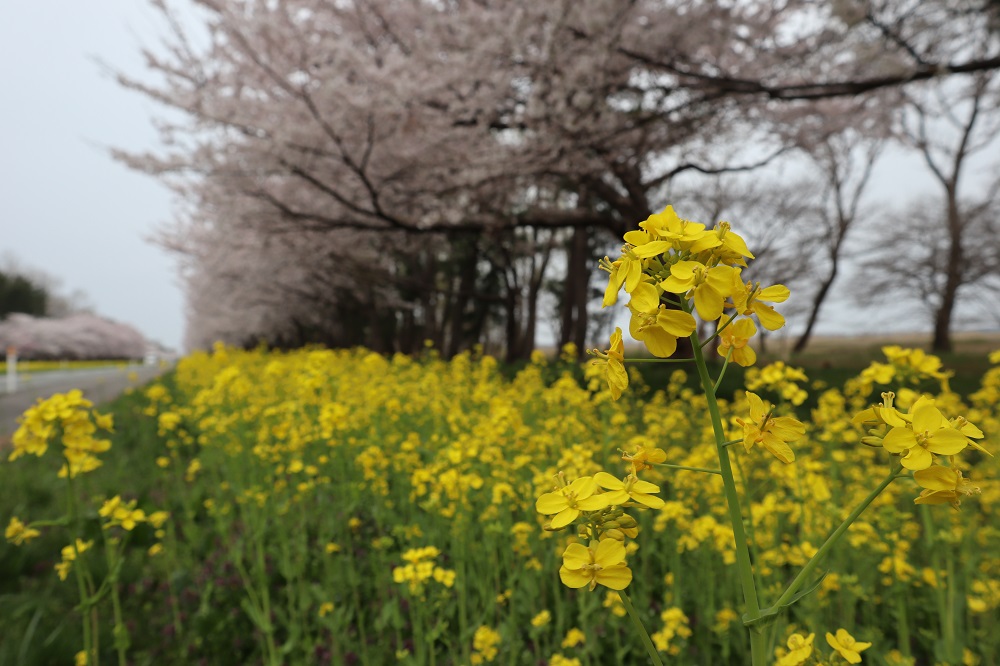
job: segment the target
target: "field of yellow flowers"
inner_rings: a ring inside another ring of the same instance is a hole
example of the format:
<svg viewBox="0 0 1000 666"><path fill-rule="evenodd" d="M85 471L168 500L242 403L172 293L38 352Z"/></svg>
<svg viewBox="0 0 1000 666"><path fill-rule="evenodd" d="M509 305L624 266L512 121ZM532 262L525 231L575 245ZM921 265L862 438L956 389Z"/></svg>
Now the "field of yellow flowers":
<svg viewBox="0 0 1000 666"><path fill-rule="evenodd" d="M555 488L558 473L569 479L627 467L621 456L660 447L673 467L657 465L642 478L659 486L663 507L635 513L641 537L627 542L633 579L627 590L665 664L748 664L732 536L719 477L687 471L717 466L712 426L682 364L665 386L647 388L633 365L628 392L615 402L599 368L538 356L511 378L491 357L465 353L445 362L430 349L422 358L380 356L366 351L249 352L219 347L181 360L174 374L118 402L112 419L76 394L52 399L25 415L9 461L0 466L0 516L8 537L0 550L0 664L151 664L512 664L559 666L647 663L618 593L604 587L569 589L557 573L573 533L547 531L535 500ZM890 484L826 560L817 589L777 620L772 637L775 663L840 664L852 661L811 635L871 644L861 655L867 665L1000 664L1000 531L996 458L977 450L957 463L982 491L959 506L913 504L921 489L908 477ZM950 391L945 369L923 352L888 347L885 358L842 386L827 386L780 362L747 371L747 387L807 425L792 465L732 446L739 492L749 513L746 528L761 593L773 596L890 468L885 451L866 446L852 418L891 387L902 410L928 391L947 412L964 415L984 432L983 448L996 453L1000 428L1000 354L994 353L979 390L964 398ZM724 422L738 439L750 406L743 391L720 401ZM816 650L799 662L806 639Z"/></svg>

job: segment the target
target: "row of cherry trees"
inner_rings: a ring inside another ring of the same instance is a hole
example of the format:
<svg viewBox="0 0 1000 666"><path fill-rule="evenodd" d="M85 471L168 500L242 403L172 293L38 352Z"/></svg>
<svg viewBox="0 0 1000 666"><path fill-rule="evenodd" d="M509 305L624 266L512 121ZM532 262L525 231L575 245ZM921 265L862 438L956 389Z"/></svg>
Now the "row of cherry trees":
<svg viewBox="0 0 1000 666"><path fill-rule="evenodd" d="M814 297L803 309L807 337L840 272L850 233L864 221L862 198L875 159L887 141L907 142L930 166L943 191L925 205L942 249L931 261L892 237L893 257L907 257L936 272L928 302L936 317L935 347L947 348L958 291L985 278L967 270L974 239L996 201L968 201L960 174L968 156L987 144L1000 108L1000 53L996 5L977 0L813 3L807 0L723 2L676 0L344 0L193 0L184 6L153 0L169 27L162 43L145 52L155 78L119 76L122 83L174 109L158 123L164 145L153 153L117 152L119 158L168 182L178 195L178 214L158 240L179 253L188 296L188 344L201 347L218 338L233 343L364 345L381 350L415 351L429 338L448 355L479 343L505 348L510 359L529 354L542 321L552 324L558 341L583 347L595 325L595 285L587 282L596 258L612 250L622 234L670 200L688 204L681 212L708 221L731 216L782 274L756 277L800 284ZM810 165L801 183L766 182L758 169L782 163Z"/></svg>
<svg viewBox="0 0 1000 666"><path fill-rule="evenodd" d="M35 360L88 360L129 359L136 360L144 358L149 346L143 335L132 326L107 319L91 313L81 312L57 318L36 317L20 313L12 314L0 321L0 349L15 349L19 358Z"/></svg>

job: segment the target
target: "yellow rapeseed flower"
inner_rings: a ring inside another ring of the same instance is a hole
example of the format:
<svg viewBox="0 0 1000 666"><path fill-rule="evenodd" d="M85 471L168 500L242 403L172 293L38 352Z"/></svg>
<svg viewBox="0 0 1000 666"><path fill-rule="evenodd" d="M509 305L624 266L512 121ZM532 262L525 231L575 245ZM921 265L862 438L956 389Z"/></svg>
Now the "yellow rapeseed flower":
<svg viewBox="0 0 1000 666"><path fill-rule="evenodd" d="M934 400L924 396L917 400L908 414L904 418L910 422L903 426L893 427L882 440L883 447L889 452L902 454L902 465L908 469L921 470L930 467L933 461L932 454L947 455L954 455L965 449L969 442L968 438L951 424L934 405Z"/></svg>
<svg viewBox="0 0 1000 666"><path fill-rule="evenodd" d="M586 634L578 628L574 627L568 630L561 644L562 649L566 649L576 647L585 643L586 639Z"/></svg>
<svg viewBox="0 0 1000 666"><path fill-rule="evenodd" d="M582 666L580 659L575 657L569 658L559 653L554 653L549 659L548 666Z"/></svg>
<svg viewBox="0 0 1000 666"><path fill-rule="evenodd" d="M670 266L670 277L658 284L664 291L677 294L686 294L685 298L693 300L695 308L704 321L714 321L722 316L725 298L732 294L734 282L741 285L738 269L722 265L709 268L697 261L683 260Z"/></svg>
<svg viewBox="0 0 1000 666"><path fill-rule="evenodd" d="M828 644L847 661L852 664L862 663L860 653L872 645L870 642L860 642L855 640L844 628L837 629L836 636L828 632L825 636Z"/></svg>
<svg viewBox="0 0 1000 666"><path fill-rule="evenodd" d="M603 365L605 369L605 378L607 382L613 399L618 400L628 385L628 375L624 365L624 351L621 328L616 327L615 332L611 335L609 348L606 353L598 350L592 350L594 354L599 357L593 361L593 365Z"/></svg>
<svg viewBox="0 0 1000 666"><path fill-rule="evenodd" d="M5 539L14 545L19 546L41 535L38 530L25 525L18 517L11 517L10 521L5 530Z"/></svg>
<svg viewBox="0 0 1000 666"><path fill-rule="evenodd" d="M950 504L957 509L961 502L960 496L968 496L981 493L981 489L963 477L963 473L959 469L937 465L933 465L927 468L915 471L912 476L919 486L923 489L918 497L914 499L914 504Z"/></svg>
<svg viewBox="0 0 1000 666"><path fill-rule="evenodd" d="M137 524L148 521L144 511L136 508L137 500L123 502L118 495L105 501L99 511L100 517L108 519L103 528L108 529L118 525L127 531L133 530Z"/></svg>
<svg viewBox="0 0 1000 666"><path fill-rule="evenodd" d="M501 636L497 631L486 625L482 625L476 631L473 637L473 645L474 651L470 658L472 664L474 665L491 662L495 660L498 654L498 646L501 641Z"/></svg>
<svg viewBox="0 0 1000 666"><path fill-rule="evenodd" d="M571 523L579 517L582 511L595 511L607 507L607 500L602 494L596 494L599 486L593 477L586 476L574 480L571 484L561 487L555 491L543 494L536 501L536 510L544 515L554 515L550 524L551 529L559 529Z"/></svg>
<svg viewBox="0 0 1000 666"><path fill-rule="evenodd" d="M563 553L563 564L559 571L562 582L570 588L580 588L588 586L591 591L599 584L614 590L622 590L632 581L632 573L625 563L626 554L625 547L619 542L613 539L606 539L593 546L588 547L578 543L570 544Z"/></svg>
<svg viewBox="0 0 1000 666"><path fill-rule="evenodd" d="M630 474L621 480L605 472L598 472L594 477L594 481L601 487L608 491L602 495L609 505L621 505L631 500L653 509L663 508L665 502L654 494L660 491L659 487L654 484L638 479L634 474Z"/></svg>
<svg viewBox="0 0 1000 666"><path fill-rule="evenodd" d="M805 662L810 656L813 650L813 642L815 634L811 633L805 637L798 633L794 633L787 639L788 652L778 660L776 666L799 666Z"/></svg>
<svg viewBox="0 0 1000 666"><path fill-rule="evenodd" d="M764 302L771 302L778 303L787 300L790 294L788 288L783 285L775 285L762 289L759 282L755 283L748 282L744 284L740 281L739 273L735 273L732 294L732 301L730 305L736 309L737 313L747 316L756 314L762 326L767 330L774 331L784 326L785 318L774 310L773 306L765 305Z"/></svg>
<svg viewBox="0 0 1000 666"><path fill-rule="evenodd" d="M551 619L551 612L547 610L543 610L533 617L531 621L532 626L537 627L542 627L550 623Z"/></svg>
<svg viewBox="0 0 1000 666"><path fill-rule="evenodd" d="M743 443L746 451L750 451L755 445L761 445L781 461L787 463L794 461L795 457L787 442L795 441L805 434L805 426L794 418L773 416L773 407L751 391L746 393L750 411L750 420L735 419L744 429Z"/></svg>
<svg viewBox="0 0 1000 666"><path fill-rule="evenodd" d="M727 319L723 318L720 322L719 344L717 350L718 354L724 357L730 355L731 360L741 366L746 367L752 366L756 361L756 354L753 348L749 345L749 341L757 332L756 326L751 319L742 319L734 323L729 323L737 315L733 315Z"/></svg>
<svg viewBox="0 0 1000 666"><path fill-rule="evenodd" d="M695 320L689 313L678 310L668 309L662 306L654 312L643 312L630 307L631 316L629 327L629 331L632 338L643 343L651 354L660 358L668 358L676 352L677 338L690 336L698 326Z"/></svg>

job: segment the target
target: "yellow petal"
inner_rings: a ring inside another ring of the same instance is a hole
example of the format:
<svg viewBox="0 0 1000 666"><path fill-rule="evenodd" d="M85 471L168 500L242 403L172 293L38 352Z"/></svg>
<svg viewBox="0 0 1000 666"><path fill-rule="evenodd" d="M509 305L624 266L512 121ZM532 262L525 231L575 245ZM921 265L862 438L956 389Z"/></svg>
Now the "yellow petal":
<svg viewBox="0 0 1000 666"><path fill-rule="evenodd" d="M689 336L693 333L697 326L695 319L689 314L685 312L677 310L671 310L664 308L658 312L656 321L657 325L668 333L675 337L685 337Z"/></svg>
<svg viewBox="0 0 1000 666"><path fill-rule="evenodd" d="M630 583L632 579L632 572L627 566L619 565L602 569L596 573L595 580L600 584L617 591L625 589Z"/></svg>
<svg viewBox="0 0 1000 666"><path fill-rule="evenodd" d="M592 578L589 573L584 573L579 570L573 570L569 569L565 566L561 566L559 570L560 579L567 587L574 588L581 588L590 584Z"/></svg>
<svg viewBox="0 0 1000 666"><path fill-rule="evenodd" d="M585 476L575 479L569 486L569 491L573 493L576 497L580 499L588 497L597 492L598 486L593 477L589 476Z"/></svg>
<svg viewBox="0 0 1000 666"><path fill-rule="evenodd" d="M624 483L616 477L606 472L601 471L595 474L593 478L597 485L608 490L619 490L624 487Z"/></svg>
<svg viewBox="0 0 1000 666"><path fill-rule="evenodd" d="M594 562L599 565L606 568L623 563L626 557L626 551L624 545L620 542L614 539L607 538L599 542L594 555Z"/></svg>
<svg viewBox="0 0 1000 666"><path fill-rule="evenodd" d="M568 507L568 499L560 492L551 492L541 495L536 501L536 510L540 513L547 515L555 514Z"/></svg>
<svg viewBox="0 0 1000 666"><path fill-rule="evenodd" d="M640 282L642 275L642 266L640 261L626 260L627 270L625 280L625 288L627 292L631 293Z"/></svg>
<svg viewBox="0 0 1000 666"><path fill-rule="evenodd" d="M774 285L761 290L756 297L760 300L768 302L784 302L790 295L789 289L783 285Z"/></svg>
<svg viewBox="0 0 1000 666"><path fill-rule="evenodd" d="M951 428L943 428L932 433L927 444L928 450L935 454L944 455L953 455L958 453L965 449L970 441L960 432Z"/></svg>
<svg viewBox="0 0 1000 666"><path fill-rule="evenodd" d="M640 246L635 247L632 252L636 257L643 258L650 258L668 252L672 247L672 242L660 240L658 241L652 241Z"/></svg>
<svg viewBox="0 0 1000 666"><path fill-rule="evenodd" d="M660 488L655 484L642 480L635 480L631 487L633 491L646 494L654 494L660 492Z"/></svg>
<svg viewBox="0 0 1000 666"><path fill-rule="evenodd" d="M666 292L678 294L682 294L688 291L693 284L693 279L689 278L679 278L675 276L671 276L659 283L659 287Z"/></svg>
<svg viewBox="0 0 1000 666"><path fill-rule="evenodd" d="M781 461L787 464L792 462L796 459L794 453L791 449L785 442L766 432L762 442L763 446L773 455Z"/></svg>
<svg viewBox="0 0 1000 666"><path fill-rule="evenodd" d="M578 518L580 514L580 510L579 509L567 507L555 515L550 522L551 529L560 529L568 525Z"/></svg>
<svg viewBox="0 0 1000 666"><path fill-rule="evenodd" d="M934 466L919 470L913 473L913 480L922 488L926 488L929 490L954 490L958 483L958 473L952 468L939 465Z"/></svg>
<svg viewBox="0 0 1000 666"><path fill-rule="evenodd" d="M706 321L712 321L721 317L723 310L724 297L718 292L708 283L703 283L695 288L694 298L695 306L698 313L701 318Z"/></svg>
<svg viewBox="0 0 1000 666"><path fill-rule="evenodd" d="M647 282L641 282L631 293L632 298L629 303L631 307L641 312L651 313L656 311L659 305L659 292L655 286Z"/></svg>
<svg viewBox="0 0 1000 666"><path fill-rule="evenodd" d="M913 430L916 432L921 432L937 430L947 423L941 413L937 408L930 404L925 403L918 406L911 412L913 419Z"/></svg>
<svg viewBox="0 0 1000 666"><path fill-rule="evenodd" d="M634 493L630 496L633 500L650 508L655 510L663 508L665 504L664 500L654 495L639 493Z"/></svg>
<svg viewBox="0 0 1000 666"><path fill-rule="evenodd" d="M644 245L652 240L652 239L647 232L639 230L633 230L624 234L623 238L625 242L635 246L640 246Z"/></svg>
<svg viewBox="0 0 1000 666"><path fill-rule="evenodd" d="M907 453L902 457L901 462L904 467L911 470L920 470L925 469L931 465L933 460L932 454L927 450L920 446L909 449Z"/></svg>
<svg viewBox="0 0 1000 666"><path fill-rule="evenodd" d="M565 566L572 570L580 569L592 562L590 551L583 545L578 543L574 543L568 545L563 554L563 562Z"/></svg>
<svg viewBox="0 0 1000 666"><path fill-rule="evenodd" d="M785 324L785 318L772 307L755 302L752 305L752 310L757 316L762 326L771 332L779 329Z"/></svg>
<svg viewBox="0 0 1000 666"><path fill-rule="evenodd" d="M763 400L755 393L747 391L746 396L749 406L751 420L759 424L765 416L766 412Z"/></svg>
<svg viewBox="0 0 1000 666"><path fill-rule="evenodd" d="M659 327L657 326L644 329L639 335L633 336L642 341L651 354L660 358L669 358L676 350L676 337Z"/></svg>
<svg viewBox="0 0 1000 666"><path fill-rule="evenodd" d="M894 427L887 433L883 439L883 447L888 451L892 453L900 453L903 451L917 446L917 442L914 434L909 428L901 427Z"/></svg>

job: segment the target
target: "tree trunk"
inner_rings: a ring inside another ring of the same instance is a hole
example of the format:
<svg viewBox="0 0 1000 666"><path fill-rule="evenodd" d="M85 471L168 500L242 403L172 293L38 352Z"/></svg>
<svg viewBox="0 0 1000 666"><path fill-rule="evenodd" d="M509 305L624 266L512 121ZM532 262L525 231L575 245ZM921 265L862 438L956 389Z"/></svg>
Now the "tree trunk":
<svg viewBox="0 0 1000 666"><path fill-rule="evenodd" d="M587 264L589 233L588 229L581 227L574 230L569 246L567 261L567 272L564 285L559 344L560 348L571 342L577 346L578 351L583 351L586 341L587 315L587 303L589 276Z"/></svg>
<svg viewBox="0 0 1000 666"><path fill-rule="evenodd" d="M507 347L506 362L511 363L522 358L521 345L521 329L518 314L520 298L518 292L512 288L508 292L505 302L506 316L506 329Z"/></svg>
<svg viewBox="0 0 1000 666"><path fill-rule="evenodd" d="M477 249L475 241L470 241L467 247L461 247L459 260L460 264L457 292L450 301L451 310L448 324L449 328L445 353L449 359L471 346L467 340L466 311L470 296L475 288L476 277Z"/></svg>
<svg viewBox="0 0 1000 666"><path fill-rule="evenodd" d="M951 333L951 326L957 292L962 280L962 268L963 254L961 242L961 220L957 205L957 197L956 190L954 186L947 188L948 204L948 211L949 247L946 270L946 280L941 302L935 315L934 332L932 343L932 352L951 352L953 348Z"/></svg>
<svg viewBox="0 0 1000 666"><path fill-rule="evenodd" d="M798 354L804 351L810 339L814 327L817 321L820 310L838 273L838 268L836 259L835 259L831 270L827 277L821 284L819 289L814 297L808 320L804 331L796 342L792 350L792 354Z"/></svg>

